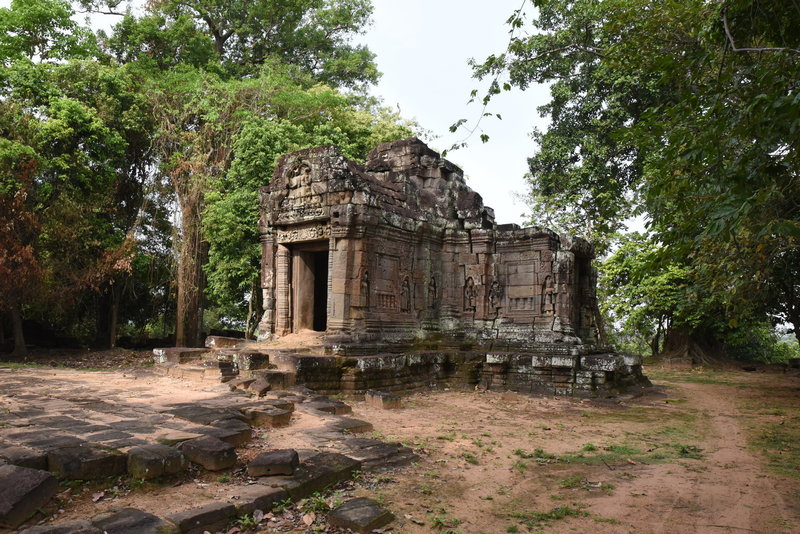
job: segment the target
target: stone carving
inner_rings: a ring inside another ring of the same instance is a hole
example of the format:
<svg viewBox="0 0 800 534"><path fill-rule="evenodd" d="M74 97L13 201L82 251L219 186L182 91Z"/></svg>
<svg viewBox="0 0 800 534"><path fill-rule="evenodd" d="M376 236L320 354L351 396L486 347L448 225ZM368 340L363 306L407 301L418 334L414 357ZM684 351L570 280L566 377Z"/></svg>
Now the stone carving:
<svg viewBox="0 0 800 534"><path fill-rule="evenodd" d="M411 291L409 278L405 276L401 284L400 293L400 311L407 312L411 310Z"/></svg>
<svg viewBox="0 0 800 534"><path fill-rule="evenodd" d="M501 307L501 301L503 294L503 288L497 280L493 280L489 290L489 296L490 308L495 311Z"/></svg>
<svg viewBox="0 0 800 534"><path fill-rule="evenodd" d="M287 181L287 188L292 189L298 189L298 188L310 186L312 180L311 167L308 163L300 162L296 167Z"/></svg>
<svg viewBox="0 0 800 534"><path fill-rule="evenodd" d="M360 284L361 298L362 306L369 309L370 303L370 289L369 272L368 270L364 270L361 277Z"/></svg>
<svg viewBox="0 0 800 534"><path fill-rule="evenodd" d="M556 291L553 282L552 276L547 275L542 286L542 292L541 313L544 315L555 315Z"/></svg>
<svg viewBox="0 0 800 534"><path fill-rule="evenodd" d="M465 282L463 289L463 307L464 311L476 311L477 288L472 277L468 277Z"/></svg>
<svg viewBox="0 0 800 534"><path fill-rule="evenodd" d="M311 227L290 229L291 230L279 230L277 233L277 241L280 243L285 243L305 241L310 241L328 238L330 234L330 228L326 225L316 225Z"/></svg>
<svg viewBox="0 0 800 534"><path fill-rule="evenodd" d="M432 276L428 282L427 291L427 304L429 309L435 309L437 301L437 293L436 278Z"/></svg>

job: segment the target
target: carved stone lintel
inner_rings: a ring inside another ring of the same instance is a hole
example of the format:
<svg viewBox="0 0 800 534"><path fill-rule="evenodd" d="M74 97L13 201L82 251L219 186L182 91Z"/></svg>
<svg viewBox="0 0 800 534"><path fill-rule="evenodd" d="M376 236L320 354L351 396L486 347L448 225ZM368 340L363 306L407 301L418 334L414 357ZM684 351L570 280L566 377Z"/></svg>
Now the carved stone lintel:
<svg viewBox="0 0 800 534"><path fill-rule="evenodd" d="M300 242L305 241L310 241L322 239L326 239L330 237L330 227L326 224L324 225L317 225L306 227L283 229L277 230L277 242L282 243Z"/></svg>

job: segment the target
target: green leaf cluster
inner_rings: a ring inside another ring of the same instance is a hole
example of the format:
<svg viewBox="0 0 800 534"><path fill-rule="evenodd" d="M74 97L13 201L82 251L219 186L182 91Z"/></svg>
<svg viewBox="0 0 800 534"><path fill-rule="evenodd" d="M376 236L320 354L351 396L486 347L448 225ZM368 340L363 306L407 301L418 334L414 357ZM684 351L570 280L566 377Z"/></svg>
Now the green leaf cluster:
<svg viewBox="0 0 800 534"><path fill-rule="evenodd" d="M800 229L800 154L797 142L800 125L800 6L776 0L677 1L623 0L537 0L528 14L521 12L511 18L512 27L522 25L526 32L513 35L507 51L474 64L476 77L490 76L506 89L544 82L551 84L551 101L538 111L551 120L546 130L533 132L538 151L530 158L530 200L534 221L592 238L602 252L613 248L614 237L634 215L646 219L651 243L658 244L658 263L648 260L629 267L629 279L617 280L625 252L635 241L644 247L636 253L644 260L652 253L639 237L626 241L607 266L607 280L618 281L607 309L623 313L619 303L636 297L647 302L641 306L627 306L626 324L642 324L642 315L655 317L651 310L679 310L690 303L698 310L685 325L713 324L712 332L785 321L800 329L800 283L797 278ZM684 282L694 301L669 302L664 292L672 276ZM658 319L652 319L651 335L657 331Z"/></svg>

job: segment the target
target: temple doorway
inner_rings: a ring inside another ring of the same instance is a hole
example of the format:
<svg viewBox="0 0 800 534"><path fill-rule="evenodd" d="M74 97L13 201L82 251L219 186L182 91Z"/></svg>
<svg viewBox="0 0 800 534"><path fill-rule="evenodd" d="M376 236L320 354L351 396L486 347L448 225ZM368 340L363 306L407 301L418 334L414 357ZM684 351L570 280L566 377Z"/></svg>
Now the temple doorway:
<svg viewBox="0 0 800 534"><path fill-rule="evenodd" d="M308 329L321 332L327 329L328 270L329 251L327 241L322 241L292 245L291 249L292 253L292 293L293 310L292 332L298 332Z"/></svg>

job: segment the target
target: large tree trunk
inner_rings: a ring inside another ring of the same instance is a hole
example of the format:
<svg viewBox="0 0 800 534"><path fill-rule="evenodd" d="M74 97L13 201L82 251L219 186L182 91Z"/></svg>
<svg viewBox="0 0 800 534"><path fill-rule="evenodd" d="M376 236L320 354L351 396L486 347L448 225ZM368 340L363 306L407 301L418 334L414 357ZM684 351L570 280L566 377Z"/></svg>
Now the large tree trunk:
<svg viewBox="0 0 800 534"><path fill-rule="evenodd" d="M14 338L14 348L12 352L12 357L17 358L21 358L27 356L27 348L25 343L21 313L18 306L14 306L10 309L10 313L12 321L12 330Z"/></svg>
<svg viewBox="0 0 800 534"><path fill-rule="evenodd" d="M682 328L674 329L669 328L664 332L662 358L677 358L691 361L692 365L713 365L724 358L724 352L719 342L712 335L707 335L701 331L696 331Z"/></svg>
<svg viewBox="0 0 800 534"><path fill-rule="evenodd" d="M200 216L201 205L200 198L194 196L189 199L181 199L181 235L178 259L177 278L176 346L195 347L202 347L202 299L204 287L204 276L203 267L206 261L207 251L207 243L203 240Z"/></svg>

